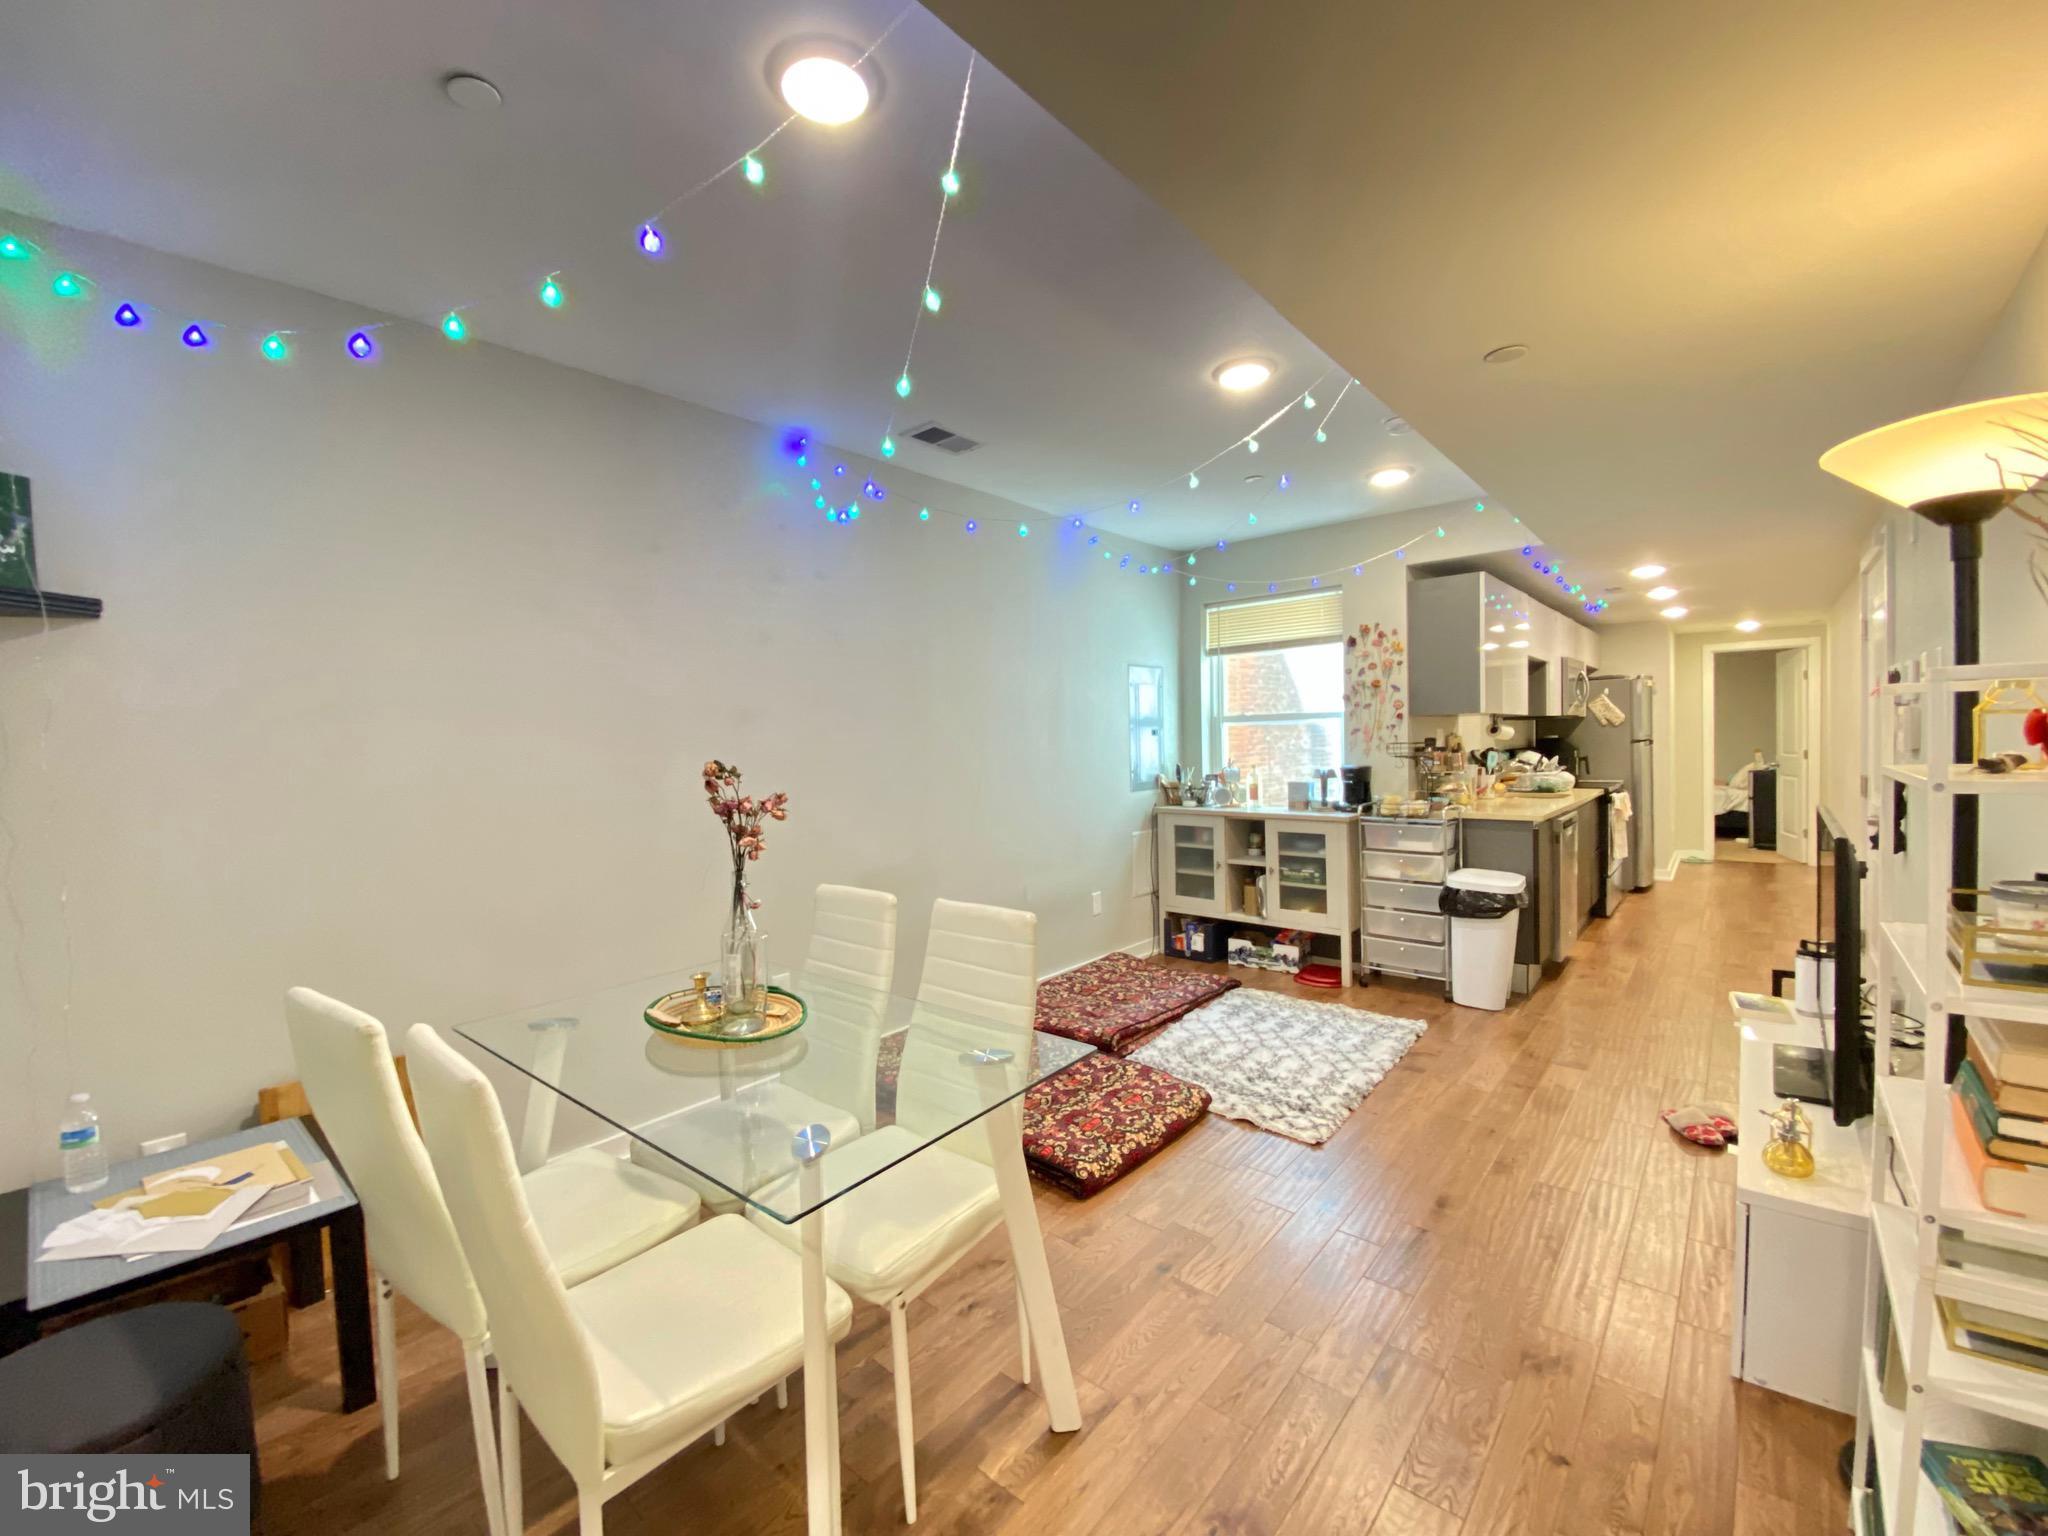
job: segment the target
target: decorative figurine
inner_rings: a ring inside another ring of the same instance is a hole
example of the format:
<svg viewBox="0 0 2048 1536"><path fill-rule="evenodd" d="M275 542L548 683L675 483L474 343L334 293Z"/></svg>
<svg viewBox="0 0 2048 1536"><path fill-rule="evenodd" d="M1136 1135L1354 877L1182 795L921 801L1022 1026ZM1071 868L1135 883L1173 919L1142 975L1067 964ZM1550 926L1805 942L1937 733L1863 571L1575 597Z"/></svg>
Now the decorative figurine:
<svg viewBox="0 0 2048 1536"><path fill-rule="evenodd" d="M1809 1119L1797 1100L1787 1099L1774 1111L1760 1111L1770 1123L1769 1137L1762 1151L1763 1162L1770 1171L1789 1178L1809 1178L1815 1173L1815 1163L1811 1148L1813 1129Z"/></svg>

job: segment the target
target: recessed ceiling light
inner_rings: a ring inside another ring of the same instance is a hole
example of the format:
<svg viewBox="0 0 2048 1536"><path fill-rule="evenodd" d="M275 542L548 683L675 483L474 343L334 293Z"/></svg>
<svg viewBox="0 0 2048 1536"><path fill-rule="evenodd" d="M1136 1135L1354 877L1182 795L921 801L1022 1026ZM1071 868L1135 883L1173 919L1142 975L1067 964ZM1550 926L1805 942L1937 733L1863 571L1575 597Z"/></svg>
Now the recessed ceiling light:
<svg viewBox="0 0 2048 1536"><path fill-rule="evenodd" d="M1515 649L1520 649L1527 648L1531 643L1527 640L1515 640L1508 642L1508 648Z"/></svg>
<svg viewBox="0 0 2048 1536"><path fill-rule="evenodd" d="M1393 415L1383 419L1383 429L1390 435L1408 435L1413 429L1403 416Z"/></svg>
<svg viewBox="0 0 2048 1536"><path fill-rule="evenodd" d="M1753 619L1744 619L1736 623L1734 627L1739 631L1745 633L1754 633L1762 628L1761 621Z"/></svg>
<svg viewBox="0 0 2048 1536"><path fill-rule="evenodd" d="M1639 566L1631 569L1628 573L1632 579L1642 580L1653 580L1664 575L1666 571L1666 566L1652 563Z"/></svg>
<svg viewBox="0 0 2048 1536"><path fill-rule="evenodd" d="M1257 389L1267 383L1273 375L1273 365L1266 360L1254 358L1241 358L1226 362L1214 371L1213 378L1219 386L1229 392L1242 393Z"/></svg>
<svg viewBox="0 0 2048 1536"><path fill-rule="evenodd" d="M777 86L784 100L793 111L810 121L826 126L841 126L860 117L869 107L871 96L869 84L858 67L824 49L806 48L781 69Z"/></svg>
<svg viewBox="0 0 2048 1536"><path fill-rule="evenodd" d="M1507 344L1484 353L1482 360L1486 363L1498 365L1518 362L1527 356L1530 350L1528 346L1521 344Z"/></svg>
<svg viewBox="0 0 2048 1536"><path fill-rule="evenodd" d="M1407 467L1393 466L1376 471L1369 478L1368 484L1380 489L1390 489L1404 484L1412 478L1413 471Z"/></svg>
<svg viewBox="0 0 2048 1536"><path fill-rule="evenodd" d="M498 107L502 101L502 94L492 83L478 76L457 72L444 78L442 85L445 96L456 105L468 109Z"/></svg>
<svg viewBox="0 0 2048 1536"><path fill-rule="evenodd" d="M1496 623L1489 626L1489 633L1502 633L1506 632L1506 627L1504 624Z"/></svg>
<svg viewBox="0 0 2048 1536"><path fill-rule="evenodd" d="M1645 595L1650 601L1665 601L1678 595L1678 589L1667 585L1662 585L1649 589Z"/></svg>
<svg viewBox="0 0 2048 1536"><path fill-rule="evenodd" d="M1528 622L1519 622L1514 626L1517 631L1528 631L1531 627Z"/></svg>
<svg viewBox="0 0 2048 1536"><path fill-rule="evenodd" d="M1689 610L1683 606L1671 606L1660 610L1661 616L1667 619L1674 620L1682 619L1687 616Z"/></svg>
<svg viewBox="0 0 2048 1536"><path fill-rule="evenodd" d="M1482 644L1481 649L1488 652L1498 650L1501 645L1497 642L1489 641Z"/></svg>

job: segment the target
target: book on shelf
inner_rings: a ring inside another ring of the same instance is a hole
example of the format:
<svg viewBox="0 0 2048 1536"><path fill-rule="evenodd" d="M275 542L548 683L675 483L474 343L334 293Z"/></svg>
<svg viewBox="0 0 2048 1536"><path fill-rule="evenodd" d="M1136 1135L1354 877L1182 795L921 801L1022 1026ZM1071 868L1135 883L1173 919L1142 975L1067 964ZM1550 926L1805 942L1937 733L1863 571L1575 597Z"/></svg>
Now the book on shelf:
<svg viewBox="0 0 2048 1536"><path fill-rule="evenodd" d="M2020 1138L2003 1134L2001 1127L2009 1117L2001 1117L1974 1066L1966 1059L1959 1068L1952 1089L1968 1106L1978 1136L1989 1155L2032 1165L2048 1165L2048 1147L2030 1138Z"/></svg>
<svg viewBox="0 0 2048 1536"><path fill-rule="evenodd" d="M1992 1080L2022 1088L2048 1089L2048 1043L2041 1043L2025 1026L1995 1019L1973 1017L1968 1027L1970 1035L1977 1045L1980 1059L1989 1069Z"/></svg>
<svg viewBox="0 0 2048 1536"><path fill-rule="evenodd" d="M1983 1204L1991 1210L2028 1219L2048 1221L2048 1170L2030 1168L2025 1164L1990 1156L1980 1138L1970 1110L1961 1095L1953 1091L1948 1096L1961 1160Z"/></svg>
<svg viewBox="0 0 2048 1536"><path fill-rule="evenodd" d="M2048 1121L2048 1089L2020 1087L2000 1079L1986 1059L1977 1037L1980 1021L1971 1026L1966 1045L1966 1059L1972 1064L2001 1115L2022 1116Z"/></svg>
<svg viewBox="0 0 2048 1536"><path fill-rule="evenodd" d="M1959 1232L1944 1229L1938 1239L1937 1252L1939 1264L1965 1278L2028 1281L2048 1285L2048 1256L1970 1239Z"/></svg>
<svg viewBox="0 0 2048 1536"><path fill-rule="evenodd" d="M2048 1322L1984 1304L1945 1296L1936 1297L1945 1334L1952 1349L2048 1373L2048 1338L2042 1337Z"/></svg>
<svg viewBox="0 0 2048 1536"><path fill-rule="evenodd" d="M1928 1440L1922 1443L1921 1466L1940 1496L1958 1532L1968 1536L2035 1536L2048 1528L2048 1465L2025 1453Z"/></svg>

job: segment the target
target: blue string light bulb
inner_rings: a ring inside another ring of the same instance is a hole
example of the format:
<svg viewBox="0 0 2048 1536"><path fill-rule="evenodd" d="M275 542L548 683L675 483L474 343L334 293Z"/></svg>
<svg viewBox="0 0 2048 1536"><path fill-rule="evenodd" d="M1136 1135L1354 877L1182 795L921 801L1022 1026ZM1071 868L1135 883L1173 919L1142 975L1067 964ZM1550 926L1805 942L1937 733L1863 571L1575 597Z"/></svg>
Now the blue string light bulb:
<svg viewBox="0 0 2048 1536"><path fill-rule="evenodd" d="M191 323L181 332L181 340L186 347L193 349L201 349L209 345L210 339L204 329L198 323Z"/></svg>
<svg viewBox="0 0 2048 1536"><path fill-rule="evenodd" d="M965 524L965 532L972 534L978 530L978 522L970 518Z"/></svg>
<svg viewBox="0 0 2048 1536"><path fill-rule="evenodd" d="M665 247L665 239L660 229L651 222L640 227L637 237L638 248L649 258L658 258L663 254Z"/></svg>
<svg viewBox="0 0 2048 1536"><path fill-rule="evenodd" d="M558 274L550 274L543 281L538 291L539 300L546 308L559 309L564 301L564 293L558 281Z"/></svg>
<svg viewBox="0 0 2048 1536"><path fill-rule="evenodd" d="M375 352L375 345L367 331L358 330L350 335L346 343L346 349L352 357L359 361L367 360Z"/></svg>
<svg viewBox="0 0 2048 1536"><path fill-rule="evenodd" d="M132 303L123 302L116 309L113 316L114 322L122 328L133 328L141 324L142 316L140 312Z"/></svg>

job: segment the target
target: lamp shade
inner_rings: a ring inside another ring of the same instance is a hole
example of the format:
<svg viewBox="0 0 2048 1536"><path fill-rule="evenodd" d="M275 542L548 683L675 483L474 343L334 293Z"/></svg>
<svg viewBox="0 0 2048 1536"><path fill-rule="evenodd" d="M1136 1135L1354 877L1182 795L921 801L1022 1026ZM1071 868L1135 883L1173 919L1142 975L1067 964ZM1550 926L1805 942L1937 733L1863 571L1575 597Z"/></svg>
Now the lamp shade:
<svg viewBox="0 0 2048 1536"><path fill-rule="evenodd" d="M2038 487L2048 474L2048 391L1985 400L1916 416L1859 435L1830 449L1818 462L1823 470L1908 509L1959 496L2002 496L2002 505Z"/></svg>

